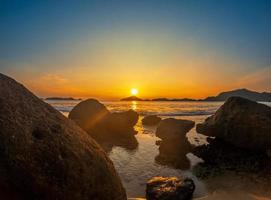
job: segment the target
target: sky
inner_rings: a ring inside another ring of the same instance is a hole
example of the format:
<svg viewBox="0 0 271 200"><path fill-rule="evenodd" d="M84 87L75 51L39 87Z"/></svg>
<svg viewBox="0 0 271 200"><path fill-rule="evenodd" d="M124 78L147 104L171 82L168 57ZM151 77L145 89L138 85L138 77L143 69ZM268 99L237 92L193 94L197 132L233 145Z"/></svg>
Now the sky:
<svg viewBox="0 0 271 200"><path fill-rule="evenodd" d="M239 88L246 88L258 91L271 91L271 0L265 0L154 0L68 0L64 1L20 0L0 0L0 72L10 76L22 83L37 95L41 97L55 96L92 97L109 100L118 99L130 95L131 88L138 88L138 96L145 98L167 97L172 98L201 98L219 93L219 92Z"/></svg>

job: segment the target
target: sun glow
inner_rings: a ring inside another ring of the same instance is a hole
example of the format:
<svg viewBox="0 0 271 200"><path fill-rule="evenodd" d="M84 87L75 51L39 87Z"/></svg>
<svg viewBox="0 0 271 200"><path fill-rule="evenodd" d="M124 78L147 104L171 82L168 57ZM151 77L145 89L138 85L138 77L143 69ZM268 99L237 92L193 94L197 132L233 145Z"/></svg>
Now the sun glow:
<svg viewBox="0 0 271 200"><path fill-rule="evenodd" d="M131 92L132 95L137 95L138 94L138 90L136 88L132 88L130 92Z"/></svg>

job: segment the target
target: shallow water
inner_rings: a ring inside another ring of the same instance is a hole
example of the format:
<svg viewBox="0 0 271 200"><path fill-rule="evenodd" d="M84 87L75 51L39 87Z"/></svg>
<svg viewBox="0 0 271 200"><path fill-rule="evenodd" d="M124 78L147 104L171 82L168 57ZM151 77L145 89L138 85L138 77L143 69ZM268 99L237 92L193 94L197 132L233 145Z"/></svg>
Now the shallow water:
<svg viewBox="0 0 271 200"><path fill-rule="evenodd" d="M196 187L194 194L194 199L267 199L271 199L271 187L265 187L271 184L267 183L263 184L256 179L248 178L246 174L240 175L233 174L229 172L222 175L204 180L200 180L192 173L192 169L197 163L203 161L190 153L187 156L191 164L190 169L183 170L174 168L156 163L155 158L159 153L158 146L154 144L158 139L155 135L155 127L146 127L142 126L141 121L143 115L152 114L157 114L163 118L170 117L193 120L197 123L201 122L207 117L215 112L223 102L103 102L109 110L114 112L123 111L130 109L136 110L140 115L140 119L135 128L138 132L136 138L139 144L137 148L132 150L121 147L115 147L108 153L118 172L126 189L129 198L144 198L145 192L146 181L154 176L175 176L179 177L186 176L190 177L194 180ZM46 101L67 116L69 112L79 101ZM187 135L190 142L197 145L205 143L205 136L196 133L194 127ZM270 106L271 103L265 103ZM267 176L271 176L269 173Z"/></svg>

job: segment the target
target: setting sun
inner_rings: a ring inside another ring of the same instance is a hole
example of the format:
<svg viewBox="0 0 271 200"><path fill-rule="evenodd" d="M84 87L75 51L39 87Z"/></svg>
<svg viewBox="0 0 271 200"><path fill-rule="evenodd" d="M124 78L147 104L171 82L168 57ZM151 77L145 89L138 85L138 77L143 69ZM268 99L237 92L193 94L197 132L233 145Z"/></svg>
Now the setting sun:
<svg viewBox="0 0 271 200"><path fill-rule="evenodd" d="M138 94L138 90L136 88L132 88L130 92L131 92L132 95L137 95Z"/></svg>

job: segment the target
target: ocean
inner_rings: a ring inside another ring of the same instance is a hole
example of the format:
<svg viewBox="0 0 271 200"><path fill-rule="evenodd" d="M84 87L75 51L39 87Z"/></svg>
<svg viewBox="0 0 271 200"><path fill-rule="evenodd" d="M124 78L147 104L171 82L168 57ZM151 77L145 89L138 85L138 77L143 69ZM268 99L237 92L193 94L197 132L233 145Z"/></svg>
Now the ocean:
<svg viewBox="0 0 271 200"><path fill-rule="evenodd" d="M104 101L103 104L112 112L118 112L132 109L136 111L140 114L140 118L135 128L138 132L136 138L138 142L138 146L134 149L122 147L114 147L108 154L120 176L129 198L144 198L146 185L147 180L155 176L166 176L189 177L193 179L196 185L196 189L194 193L194 198L207 199L252 199L271 198L271 190L259 187L259 184L251 182L248 184L247 180L241 177L230 174L224 175L206 180L199 180L192 172L194 166L203 161L191 153L187 154L189 160L191 165L189 169L176 169L172 167L160 164L155 161L155 157L159 154L158 146L154 143L160 139L155 136L155 127L146 127L141 124L141 119L146 115L155 114L163 118L173 117L173 118L194 120L197 123L203 122L208 116L214 113L224 102L153 102L145 101L133 102L111 101ZM55 101L51 100L46 102L50 104L66 116L79 101L65 101L61 100ZM189 141L193 144L198 145L206 143L205 136L196 133L195 127L187 135ZM264 103L270 107L271 103Z"/></svg>

